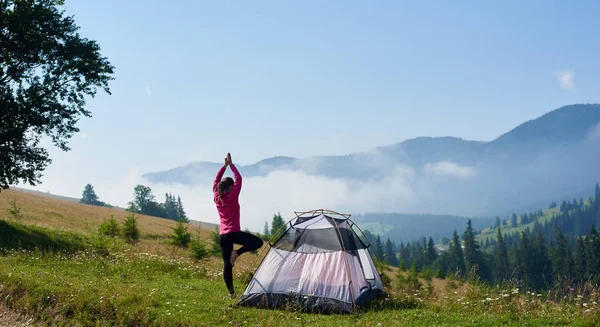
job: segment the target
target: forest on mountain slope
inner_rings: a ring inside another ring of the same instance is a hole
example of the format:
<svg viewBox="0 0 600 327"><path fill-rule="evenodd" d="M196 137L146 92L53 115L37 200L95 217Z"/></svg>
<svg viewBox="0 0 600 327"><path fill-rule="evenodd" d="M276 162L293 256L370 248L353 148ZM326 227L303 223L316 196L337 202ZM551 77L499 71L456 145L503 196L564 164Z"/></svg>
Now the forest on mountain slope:
<svg viewBox="0 0 600 327"><path fill-rule="evenodd" d="M561 203L559 213L554 215L551 219L541 222L537 220L541 215L531 215L532 222L528 222L521 232L506 233L502 231L510 228L506 225L495 226L496 239L483 244L475 237L477 233L469 219L465 231L460 235L455 229L451 237L444 240L445 246L435 243L431 237L411 242L397 244L388 239L384 243L380 236L367 232L369 238L373 240L373 249L375 257L379 260L426 276L447 277L476 277L487 283L499 283L505 281L521 282L524 287L540 290L555 285L574 285L589 282L597 284L600 273L600 234L598 230L600 223L600 187L596 184L593 196L586 200L565 201Z"/></svg>

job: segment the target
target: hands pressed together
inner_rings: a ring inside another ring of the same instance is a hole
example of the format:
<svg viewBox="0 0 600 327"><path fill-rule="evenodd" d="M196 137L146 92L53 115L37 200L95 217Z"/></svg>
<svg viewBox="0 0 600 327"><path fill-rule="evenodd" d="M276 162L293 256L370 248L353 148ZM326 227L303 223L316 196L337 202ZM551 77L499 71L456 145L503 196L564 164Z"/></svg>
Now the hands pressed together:
<svg viewBox="0 0 600 327"><path fill-rule="evenodd" d="M229 153L227 153L227 155L224 160L225 160L225 166L228 166L232 164L231 154Z"/></svg>

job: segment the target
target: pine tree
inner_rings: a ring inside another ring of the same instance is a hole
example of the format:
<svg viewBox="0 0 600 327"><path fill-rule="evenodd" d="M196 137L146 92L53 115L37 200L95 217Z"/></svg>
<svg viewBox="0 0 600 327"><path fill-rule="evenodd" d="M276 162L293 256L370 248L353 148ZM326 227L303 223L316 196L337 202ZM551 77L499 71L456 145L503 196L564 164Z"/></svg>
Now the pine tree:
<svg viewBox="0 0 600 327"><path fill-rule="evenodd" d="M189 244L191 240L191 235L188 231L188 227L183 224L184 221L181 219L177 222L176 227L172 228L173 232L173 234L171 234L171 244L181 247L186 248Z"/></svg>
<svg viewBox="0 0 600 327"><path fill-rule="evenodd" d="M189 220L183 207L182 202L180 196L177 197L177 202L176 206L177 210L177 218L182 220L187 223Z"/></svg>
<svg viewBox="0 0 600 327"><path fill-rule="evenodd" d="M517 225L517 217L515 213L513 213L511 221L511 227L516 227Z"/></svg>
<svg viewBox="0 0 600 327"><path fill-rule="evenodd" d="M553 272L556 279L560 278L562 279L571 277L573 273L573 260L570 247L566 238L560 229L561 228L557 228L556 233L557 244L553 249L552 263L553 267Z"/></svg>
<svg viewBox="0 0 600 327"><path fill-rule="evenodd" d="M529 218L527 214L526 213L521 216L521 225L524 225L529 223Z"/></svg>
<svg viewBox="0 0 600 327"><path fill-rule="evenodd" d="M430 265L434 263L438 257L438 256L433 239L431 238L433 237L429 237L428 243L427 246L427 253L428 261L430 264Z"/></svg>
<svg viewBox="0 0 600 327"><path fill-rule="evenodd" d="M80 202L81 203L93 205L98 205L100 202L98 197L95 192L93 187L91 184L87 184L84 188Z"/></svg>
<svg viewBox="0 0 600 327"><path fill-rule="evenodd" d="M393 244L390 240L389 237L386 242L385 249L385 263L392 266L398 266L398 260Z"/></svg>
<svg viewBox="0 0 600 327"><path fill-rule="evenodd" d="M495 218L495 228L499 228L501 225L501 221L499 217L497 215Z"/></svg>
<svg viewBox="0 0 600 327"><path fill-rule="evenodd" d="M507 249L504 242L500 228L497 231L497 245L495 249L494 258L494 270L495 278L499 280L506 280L509 275L509 259Z"/></svg>
<svg viewBox="0 0 600 327"><path fill-rule="evenodd" d="M401 242L399 254L400 254L400 265L401 267L403 263L405 268L409 266L411 262L410 253L410 249L408 243L406 246L402 243Z"/></svg>
<svg viewBox="0 0 600 327"><path fill-rule="evenodd" d="M270 237L270 233L269 226L267 221L265 221L263 232L263 236L266 238Z"/></svg>
<svg viewBox="0 0 600 327"><path fill-rule="evenodd" d="M578 282L582 282L588 277L587 270L587 249L585 240L582 236L577 238L577 243L574 260L574 273L575 277Z"/></svg>
<svg viewBox="0 0 600 327"><path fill-rule="evenodd" d="M548 285L552 285L552 265L550 260L548 256L548 251L542 233L541 229L538 229L536 237L533 243L533 257L532 274L531 278L532 286L536 289L541 289Z"/></svg>
<svg viewBox="0 0 600 327"><path fill-rule="evenodd" d="M450 267L453 269L455 273L457 269L459 274L464 275L466 270L465 265L464 253L463 253L461 241L458 235L456 230L454 229L453 238L450 244L449 251L451 257L450 259L451 263Z"/></svg>
<svg viewBox="0 0 600 327"><path fill-rule="evenodd" d="M530 241L527 234L522 230L521 235L520 243L518 249L518 253L517 257L518 263L517 268L518 266L519 275L526 285L531 285L532 265L533 264Z"/></svg>
<svg viewBox="0 0 600 327"><path fill-rule="evenodd" d="M588 241L587 258L587 270L588 274L592 275L596 275L600 273L600 235L593 224L589 233L586 237Z"/></svg>
<svg viewBox="0 0 600 327"><path fill-rule="evenodd" d="M466 271L470 273L473 268L476 268L478 275L484 279L490 278L489 277L485 261L482 254L480 250L480 246L475 239L475 235L472 228L471 220L469 219L467 223L467 228L464 235L465 243L465 249L464 253L465 257L465 263Z"/></svg>
<svg viewBox="0 0 600 327"><path fill-rule="evenodd" d="M133 244L137 243L139 239L140 232L134 212L135 212L135 207L132 205L128 208L129 214L126 219L123 223L121 230L125 239L129 242Z"/></svg>
<svg viewBox="0 0 600 327"><path fill-rule="evenodd" d="M177 206L173 196L169 193L165 193L165 199L164 206L167 218L173 220L177 220L178 218Z"/></svg>
<svg viewBox="0 0 600 327"><path fill-rule="evenodd" d="M282 217L280 213L277 214L272 217L271 230L271 231L270 235L274 236L274 241L275 241L285 233L285 222Z"/></svg>
<svg viewBox="0 0 600 327"><path fill-rule="evenodd" d="M377 260L381 262L385 261L384 260L384 253L383 244L379 235L376 236L375 247L375 255Z"/></svg>

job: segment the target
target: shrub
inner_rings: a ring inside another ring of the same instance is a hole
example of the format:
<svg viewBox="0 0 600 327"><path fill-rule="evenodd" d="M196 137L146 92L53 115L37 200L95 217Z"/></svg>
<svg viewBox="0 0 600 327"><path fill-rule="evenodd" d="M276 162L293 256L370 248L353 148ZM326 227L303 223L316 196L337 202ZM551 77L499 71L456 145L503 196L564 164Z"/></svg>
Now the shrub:
<svg viewBox="0 0 600 327"><path fill-rule="evenodd" d="M99 234L107 236L114 237L118 236L121 232L118 223L112 214L111 217L112 218L103 220L99 227Z"/></svg>
<svg viewBox="0 0 600 327"><path fill-rule="evenodd" d="M420 273L421 277L425 279L426 280L432 280L434 274L432 270L428 267L427 267Z"/></svg>
<svg viewBox="0 0 600 327"><path fill-rule="evenodd" d="M397 275L397 288L406 292L413 292L420 289L423 285L418 278L417 273L413 272L409 272L406 276L400 270Z"/></svg>
<svg viewBox="0 0 600 327"><path fill-rule="evenodd" d="M190 246L190 251L193 257L199 260L200 260L210 255L210 253L206 246L205 242L200 239L200 231L198 231L198 234L196 238L191 241Z"/></svg>
<svg viewBox="0 0 600 327"><path fill-rule="evenodd" d="M123 223L123 230L122 228L123 235L127 241L133 244L135 244L139 239L139 235L140 233L137 224L137 220L134 215L133 211L130 211L130 214Z"/></svg>
<svg viewBox="0 0 600 327"><path fill-rule="evenodd" d="M219 228L217 227L216 226L215 231L210 232L210 237L212 242L210 251L211 255L215 256L219 256L221 253L221 251L219 239L220 235L219 234Z"/></svg>
<svg viewBox="0 0 600 327"><path fill-rule="evenodd" d="M17 205L16 200L14 200L10 202L11 207L8 210L9 213L13 220L20 220L24 217L23 216L21 212L21 208Z"/></svg>
<svg viewBox="0 0 600 327"><path fill-rule="evenodd" d="M187 247L189 244L191 240L191 235L188 231L187 226L184 225L182 220L180 219L177 224L175 228L171 228L173 229L173 233L171 236L171 244L181 247Z"/></svg>

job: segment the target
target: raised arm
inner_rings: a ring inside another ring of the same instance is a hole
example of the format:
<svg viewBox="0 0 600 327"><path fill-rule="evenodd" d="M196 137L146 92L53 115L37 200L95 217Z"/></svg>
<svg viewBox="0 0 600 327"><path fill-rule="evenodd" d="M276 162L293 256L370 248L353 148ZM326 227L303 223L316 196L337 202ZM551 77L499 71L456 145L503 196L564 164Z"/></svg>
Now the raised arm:
<svg viewBox="0 0 600 327"><path fill-rule="evenodd" d="M234 178L234 184L232 189L232 193L236 195L236 196L240 194L242 185L242 177L236 167L232 162L230 165Z"/></svg>
<svg viewBox="0 0 600 327"><path fill-rule="evenodd" d="M213 192L216 192L217 190L217 186L218 184L221 180L227 167L227 165L223 165L217 173L217 174L213 183Z"/></svg>

